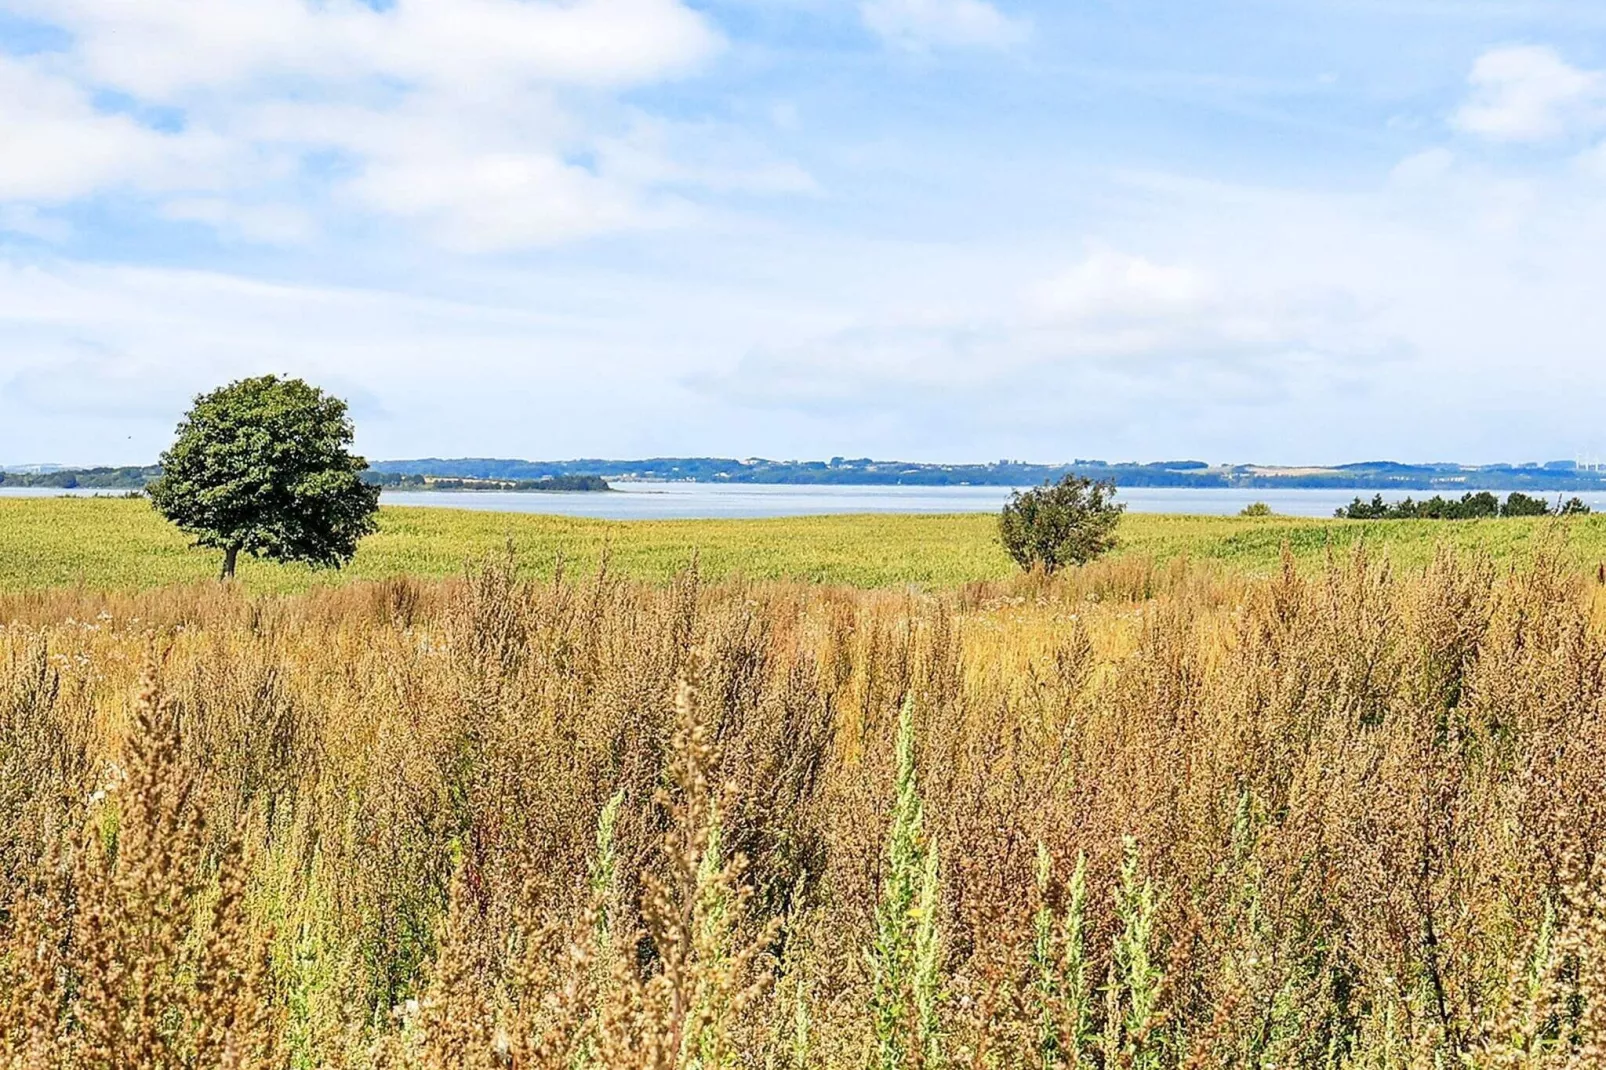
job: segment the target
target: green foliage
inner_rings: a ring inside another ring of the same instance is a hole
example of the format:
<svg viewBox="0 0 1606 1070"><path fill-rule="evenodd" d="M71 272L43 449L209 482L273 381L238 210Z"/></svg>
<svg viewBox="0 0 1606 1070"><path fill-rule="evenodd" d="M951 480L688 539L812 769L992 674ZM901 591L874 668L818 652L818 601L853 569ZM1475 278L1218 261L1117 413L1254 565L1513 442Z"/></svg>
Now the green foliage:
<svg viewBox="0 0 1606 1070"><path fill-rule="evenodd" d="M302 562L317 567L339 567L353 558L360 538L374 531L379 490L359 478L367 462L347 451L354 434L345 403L298 379L283 379L270 375L237 381L198 398L178 428L176 443L161 457L163 475L148 486L148 494L159 512L206 547L225 550L224 575L232 575L238 552L282 562Z"/></svg>
<svg viewBox="0 0 1606 1070"><path fill-rule="evenodd" d="M1039 907L1034 918L1031 964L1033 976L1031 990L1036 1012L1040 1066L1045 1070L1091 1066L1093 1003L1086 948L1086 858L1080 854L1066 890L1063 916L1057 918L1048 897L1052 860L1040 842L1037 869Z"/></svg>
<svg viewBox="0 0 1606 1070"><path fill-rule="evenodd" d="M1274 515L1273 510L1266 502L1257 501L1245 506L1238 515L1242 517L1268 517Z"/></svg>
<svg viewBox="0 0 1606 1070"><path fill-rule="evenodd" d="M1151 883L1140 875L1137 843L1128 836L1125 841L1125 856L1116 893L1117 930L1105 993L1105 1019L1102 1046L1106 1067L1127 1066L1137 1070L1153 1070L1160 1065L1163 1041L1158 1031L1162 971L1155 959L1154 938L1159 899Z"/></svg>
<svg viewBox="0 0 1606 1070"><path fill-rule="evenodd" d="M924 832L923 810L916 777L912 703L906 699L901 712L896 746L897 778L893 818L886 845L886 872L876 912L876 934L868 955L872 976L871 1017L874 1034L874 1065L881 1070L900 1070L909 1065L940 1067L942 1050L939 1015L941 937L937 921L940 880L937 846Z"/></svg>
<svg viewBox="0 0 1606 1070"><path fill-rule="evenodd" d="M611 946L617 891L617 870L618 860L615 838L617 823L625 798L625 791L621 789L613 794L599 814L596 833L595 848L589 875L589 887L597 910L593 935L598 948L606 952Z"/></svg>
<svg viewBox="0 0 1606 1070"><path fill-rule="evenodd" d="M1543 499L1518 492L1511 492L1501 509L1501 515L1505 517L1526 516L1541 516L1548 515L1551 510Z"/></svg>
<svg viewBox="0 0 1606 1070"><path fill-rule="evenodd" d="M1591 511L1580 498L1574 497L1552 510L1542 499L1520 492L1512 492L1502 504L1491 491L1467 492L1459 500L1449 500L1438 495L1418 503L1409 497L1390 505L1378 493L1369 503L1358 497L1348 506L1339 508L1335 514L1340 519L1363 520L1408 520L1413 519L1450 520L1583 515Z"/></svg>
<svg viewBox="0 0 1606 1070"><path fill-rule="evenodd" d="M1024 569L1041 568L1050 574L1067 564L1082 565L1114 548L1116 528L1125 506L1113 503L1115 484L1067 475L1056 483L1013 494L998 519L1001 542L1012 559Z"/></svg>
<svg viewBox="0 0 1606 1070"><path fill-rule="evenodd" d="M721 879L728 869L723 848L722 818L716 803L710 806L706 838L696 870L695 895L692 912L695 928L695 945L699 954L699 965L718 975L729 974L733 955L734 925L733 894L729 881ZM732 1015L731 994L720 986L697 986L688 1021L698 1024L686 1036L686 1052L692 1056L688 1064L697 1070L721 1067L733 1061L725 1043Z"/></svg>

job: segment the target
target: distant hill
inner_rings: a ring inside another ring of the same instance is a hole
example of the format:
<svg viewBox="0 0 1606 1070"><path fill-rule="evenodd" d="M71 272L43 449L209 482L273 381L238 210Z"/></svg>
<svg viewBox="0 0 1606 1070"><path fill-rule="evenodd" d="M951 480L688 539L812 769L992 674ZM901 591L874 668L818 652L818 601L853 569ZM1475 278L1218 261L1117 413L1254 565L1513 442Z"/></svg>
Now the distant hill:
<svg viewBox="0 0 1606 1070"><path fill-rule="evenodd" d="M568 474L533 478L480 478L380 471L371 467L360 476L366 482L387 489L411 491L470 491L539 492L603 492L611 490L607 482L597 476Z"/></svg>
<svg viewBox="0 0 1606 1070"><path fill-rule="evenodd" d="M640 460L581 459L564 461L529 461L483 458L378 461L372 468L380 472L482 479L535 479L569 475L594 475L610 480L648 480L731 483L873 485L985 485L1016 486L1040 482L1072 471L1107 474L1118 472L1121 484L1133 486L1230 486L1221 472L1200 461L1161 462L1157 464L1109 466L1099 462L1076 462L1066 465L1039 465L1010 461L971 465L945 465L908 462L834 458L830 461L776 461L765 459L691 458L652 458Z"/></svg>
<svg viewBox="0 0 1606 1070"><path fill-rule="evenodd" d="M35 466L18 466L29 470L0 469L0 487L76 489L140 489L162 472L158 466L141 466L74 468L39 465Z"/></svg>
<svg viewBox="0 0 1606 1070"><path fill-rule="evenodd" d="M606 491L610 489L605 481L595 476L570 474L533 478L484 478L389 472L371 468L363 473L363 479L384 489L415 491L482 490L523 492L582 491ZM103 489L140 490L162 473L159 466L135 467L57 468L25 471L0 467L0 487L44 489Z"/></svg>
<svg viewBox="0 0 1606 1070"><path fill-rule="evenodd" d="M1606 491L1606 472L1561 462L1469 466L1449 462L1416 464L1380 460L1331 466L1219 465L1193 459L1144 463L1080 459L1060 464L1037 464L1008 460L977 464L939 464L838 457L827 461L781 461L759 458L665 457L634 460L586 459L551 461L481 458L391 460L373 463L367 479L400 489L456 489L450 481L471 481L482 489L605 490L605 481L676 481L724 483L951 486L1027 486L1073 474L1111 480L1121 487L1188 488L1318 488L1366 491L1435 491L1458 494L1470 489L1540 493ZM0 487L138 489L160 474L158 466L75 468L23 472L0 470Z"/></svg>
<svg viewBox="0 0 1606 1070"><path fill-rule="evenodd" d="M1458 491L1468 489L1547 491L1606 491L1606 472L1580 469L1572 462L1559 462L1473 466L1450 463L1407 464L1393 461L1373 461L1331 466L1214 465L1204 461L1186 460L1143 463L1080 459L1060 464L1036 464L1007 460L981 464L945 464L838 458L827 461L781 461L759 458L666 457L635 460L585 459L546 461L481 458L396 460L376 462L374 470L385 473L487 480L525 480L587 474L613 481L646 480L709 482L801 484L1024 486L1071 474L1113 480L1118 486L1171 488L1208 487Z"/></svg>

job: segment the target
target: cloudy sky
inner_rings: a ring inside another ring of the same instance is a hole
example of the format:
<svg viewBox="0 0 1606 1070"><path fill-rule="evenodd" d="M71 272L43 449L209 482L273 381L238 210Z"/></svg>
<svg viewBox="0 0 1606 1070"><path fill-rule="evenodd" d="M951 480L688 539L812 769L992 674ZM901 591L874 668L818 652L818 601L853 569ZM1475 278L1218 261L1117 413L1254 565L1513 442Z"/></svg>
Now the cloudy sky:
<svg viewBox="0 0 1606 1070"><path fill-rule="evenodd" d="M1606 4L1567 0L390 0L0 0L0 462L149 462L196 391L271 370L306 376L351 400L368 456L868 455L931 460L1191 457L1293 463L1372 459L1540 460L1606 453Z"/></svg>

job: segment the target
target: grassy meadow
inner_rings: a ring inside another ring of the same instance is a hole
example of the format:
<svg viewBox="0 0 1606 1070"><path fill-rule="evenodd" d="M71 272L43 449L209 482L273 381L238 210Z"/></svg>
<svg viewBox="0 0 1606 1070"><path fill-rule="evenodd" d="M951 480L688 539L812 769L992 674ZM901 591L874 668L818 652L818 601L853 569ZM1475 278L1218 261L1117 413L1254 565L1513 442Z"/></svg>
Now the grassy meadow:
<svg viewBox="0 0 1606 1070"><path fill-rule="evenodd" d="M1327 1068L1602 1066L1606 1006L1606 593L1595 572L1604 529L1596 522L1351 523L1129 516L1119 555L1050 579L1011 572L984 516L623 524L395 508L340 580L245 562L240 584L200 583L216 566L134 501L32 500L0 502L0 1056L6 1067L660 1070Z"/></svg>
<svg viewBox="0 0 1606 1070"><path fill-rule="evenodd" d="M242 559L240 577L248 591L287 593L327 584L401 577L442 578L460 574L465 564L513 546L521 567L533 576L551 576L559 562L576 575L594 571L604 553L619 574L662 583L697 560L701 574L713 578L788 579L871 588L913 584L933 589L1007 577L1015 571L996 538L996 518L988 514L921 516L883 514L772 519L618 521L415 507L386 507L380 511L380 531L364 541L353 564L337 573ZM1606 559L1606 516L1557 521L1545 518L1477 521L1343 521L1281 517L1253 518L1128 514L1121 522L1119 555L1162 562L1183 556L1242 572L1270 574L1285 544L1303 565L1321 564L1330 553L1346 554L1358 543L1402 566L1423 565L1442 546L1485 552L1496 559L1520 558L1561 531L1573 560L1590 565ZM137 590L211 579L222 555L198 549L140 499L62 498L0 499L0 593L80 585L93 590Z"/></svg>

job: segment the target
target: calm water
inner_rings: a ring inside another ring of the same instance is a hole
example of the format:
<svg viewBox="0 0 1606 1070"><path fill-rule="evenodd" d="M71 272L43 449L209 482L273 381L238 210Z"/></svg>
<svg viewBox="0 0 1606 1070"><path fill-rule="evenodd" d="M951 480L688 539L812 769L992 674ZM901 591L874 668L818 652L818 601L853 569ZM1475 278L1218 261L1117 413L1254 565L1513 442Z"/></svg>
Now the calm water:
<svg viewBox="0 0 1606 1070"><path fill-rule="evenodd" d="M677 519L733 517L769 517L878 512L919 513L993 512L1007 500L1011 489L1000 487L825 486L620 482L613 493L385 492L382 501L387 504L555 514L612 519ZM1123 488L1116 497L1135 512L1222 515L1234 514L1253 501L1265 501L1280 515L1326 517L1357 496L1354 490L1272 490ZM0 488L0 497L45 497L92 494L96 492L46 489ZM1606 492L1579 495L1596 510L1606 510ZM1389 501L1404 497L1406 493L1384 495ZM1410 492L1419 499L1432 493ZM1372 492L1358 492L1369 499Z"/></svg>

